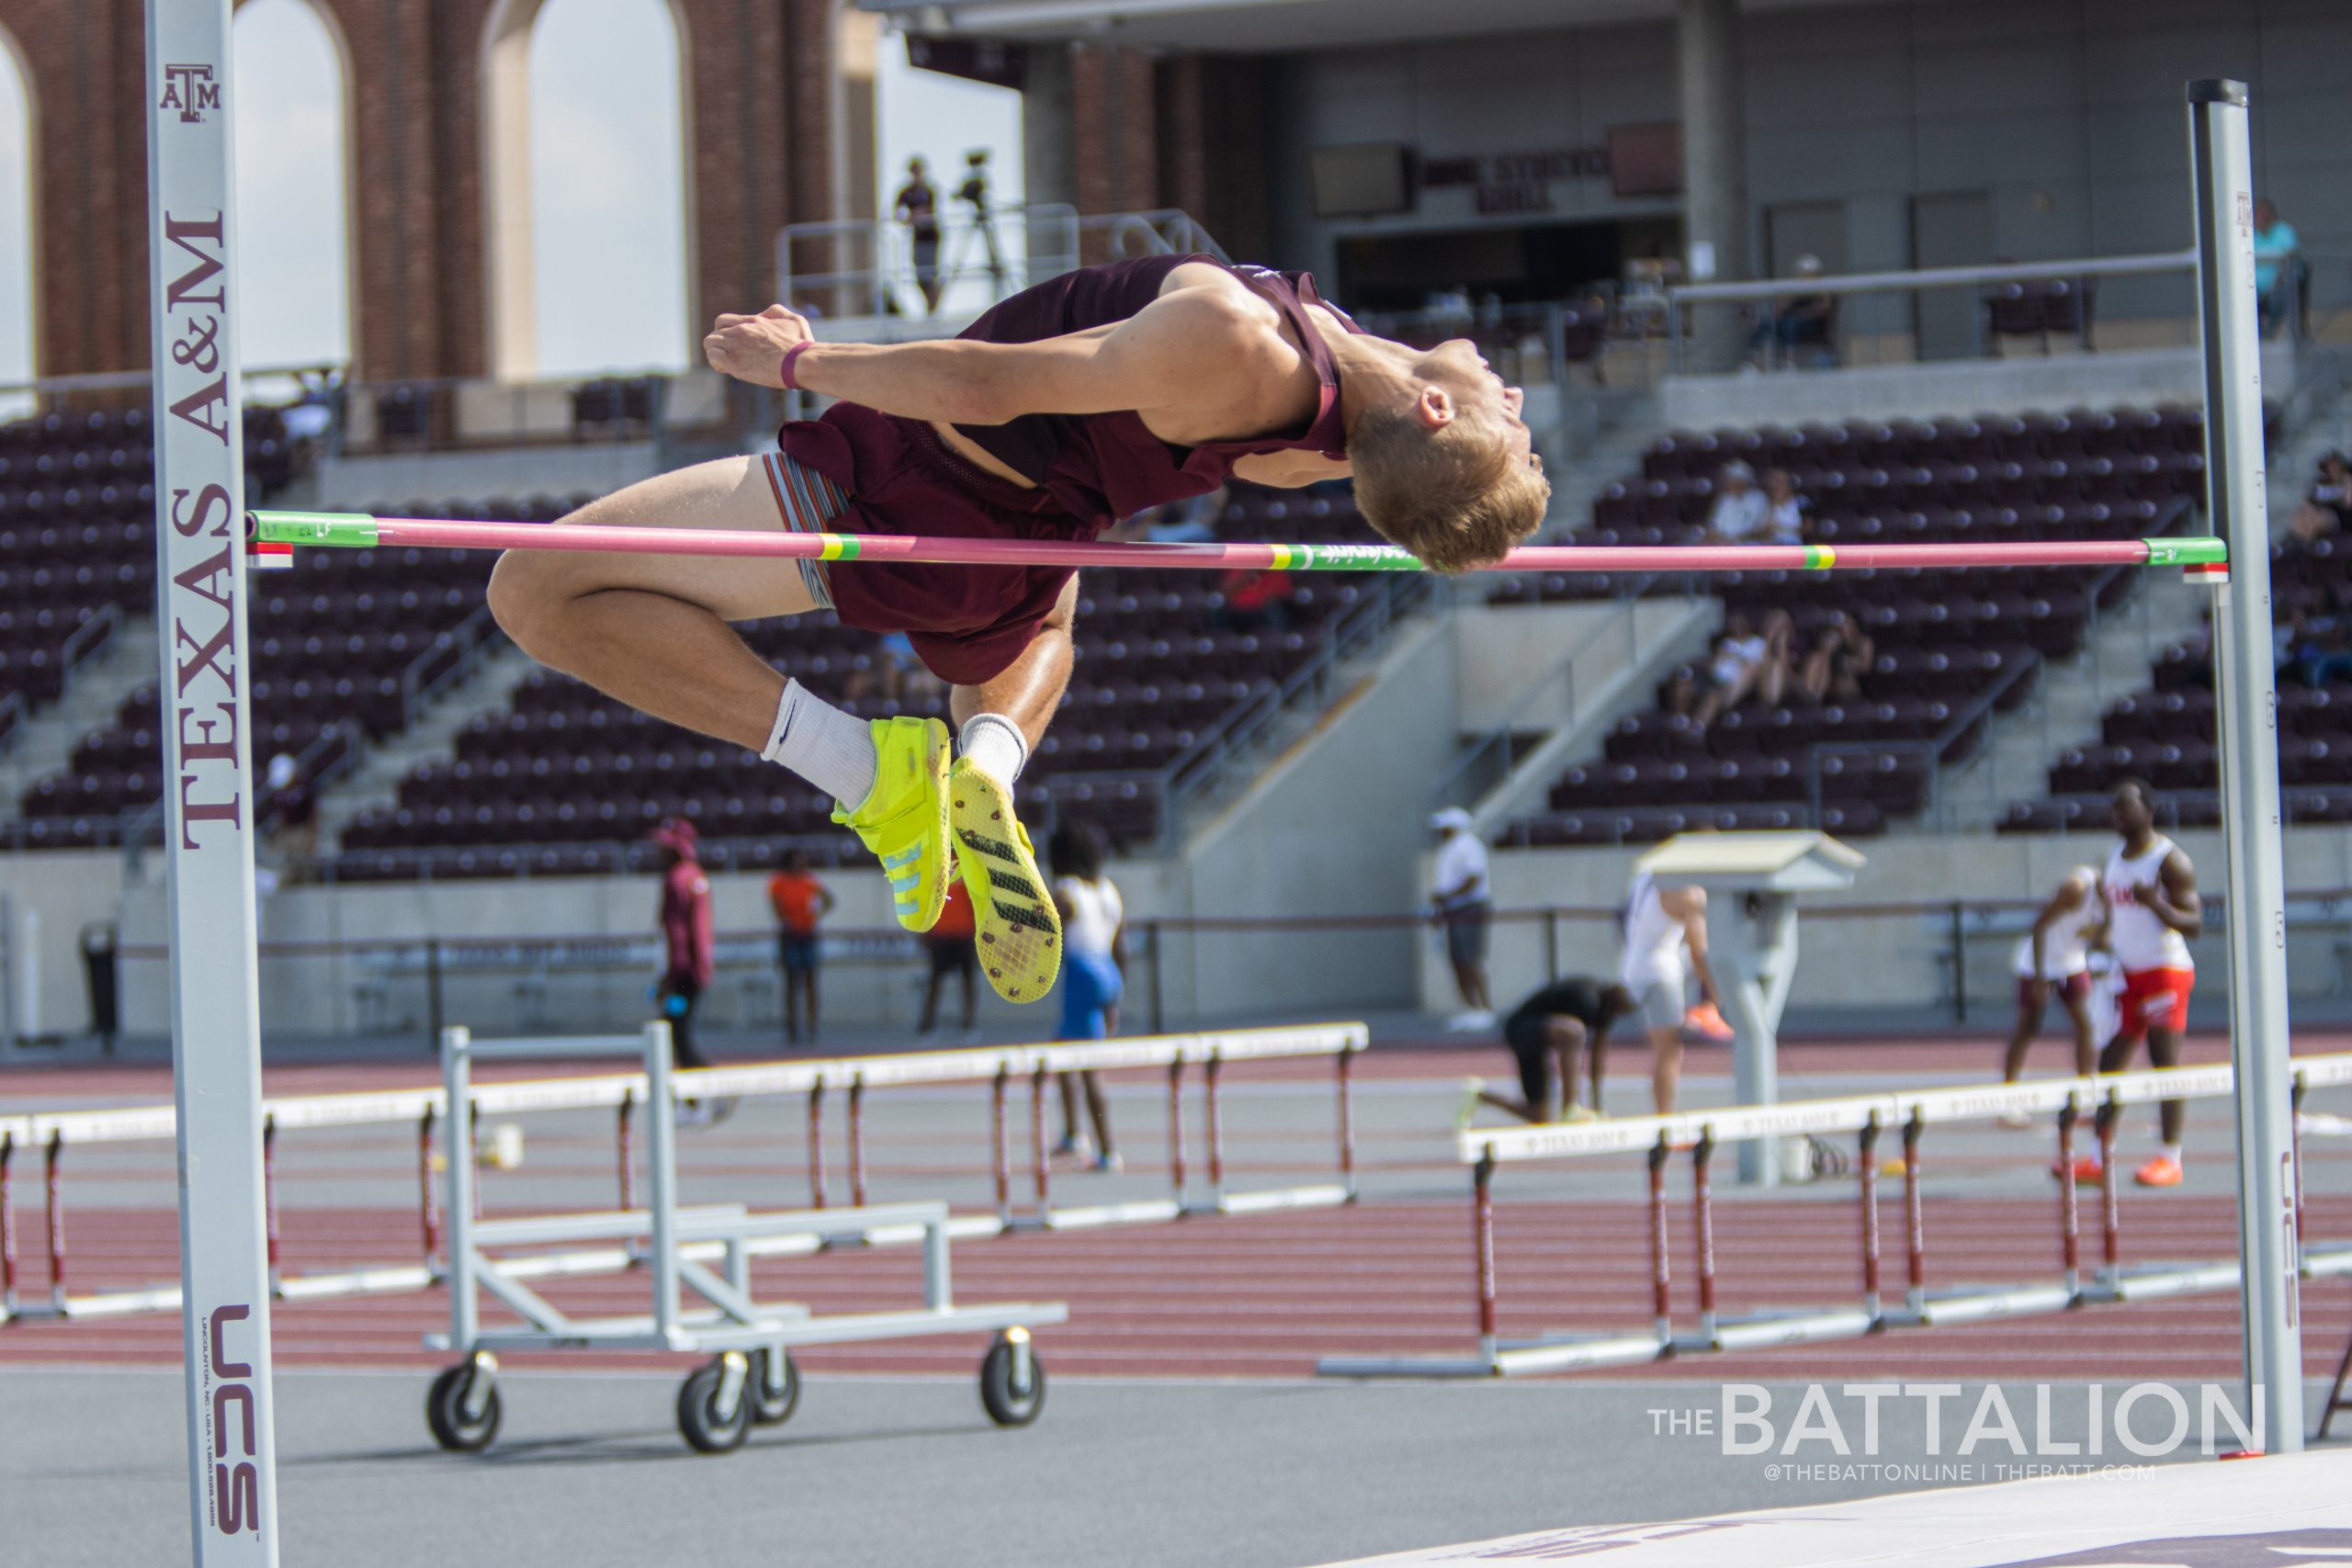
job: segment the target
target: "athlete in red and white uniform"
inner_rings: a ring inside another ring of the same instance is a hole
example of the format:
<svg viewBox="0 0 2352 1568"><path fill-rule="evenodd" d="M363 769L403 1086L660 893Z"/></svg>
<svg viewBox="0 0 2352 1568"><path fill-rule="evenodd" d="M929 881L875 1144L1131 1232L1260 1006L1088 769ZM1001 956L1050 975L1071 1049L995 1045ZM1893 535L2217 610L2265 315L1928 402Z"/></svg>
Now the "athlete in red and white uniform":
<svg viewBox="0 0 2352 1568"><path fill-rule="evenodd" d="M2013 955L2018 1003L2016 1021L2004 1060L2004 1082L2016 1082L2020 1076L2029 1049L2040 1032L2052 989L2060 996L2075 1031L2076 1075L2087 1076L2095 1071L2099 1043L2094 1036L2087 952L2106 916L2098 871L2086 865L2075 867L2057 886L2028 932L2019 941ZM2007 1126L2030 1127L2033 1119L2018 1113L2000 1119Z"/></svg>
<svg viewBox="0 0 2352 1568"><path fill-rule="evenodd" d="M2177 1065L2195 976L2188 942L2201 931L2201 908L2192 863L2177 846L2154 830L2152 794L2146 784L2131 779L2116 786L2110 818L2121 840L2101 874L2100 890L2107 908L2107 942L2125 977L2119 1030L2101 1055L2099 1071L2111 1074L2128 1066L2139 1040L2145 1035L2151 1064L2161 1068ZM2161 1102L2162 1152L2135 1171L2135 1181L2147 1186L2177 1186L2182 1181L2182 1131L2186 1102L2175 1100Z"/></svg>

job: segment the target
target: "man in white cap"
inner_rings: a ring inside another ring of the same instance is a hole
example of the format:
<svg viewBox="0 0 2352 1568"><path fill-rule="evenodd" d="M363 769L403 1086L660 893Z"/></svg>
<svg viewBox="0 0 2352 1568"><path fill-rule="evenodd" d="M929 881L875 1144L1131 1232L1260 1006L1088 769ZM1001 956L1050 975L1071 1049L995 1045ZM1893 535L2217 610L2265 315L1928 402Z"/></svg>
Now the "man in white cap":
<svg viewBox="0 0 2352 1568"><path fill-rule="evenodd" d="M1451 1021L1450 1027L1459 1032L1484 1030L1494 1024L1486 965L1487 933L1491 913L1487 849L1474 832L1472 816L1461 807L1448 807L1434 814L1430 824L1441 840L1432 870L1431 919L1444 931L1447 952L1464 1009Z"/></svg>
<svg viewBox="0 0 2352 1568"><path fill-rule="evenodd" d="M1717 495L1707 524L1708 543L1729 545L1750 542L1763 532L1769 522L1771 509L1769 498L1757 487L1754 471L1747 463L1735 459L1721 468L1717 479Z"/></svg>

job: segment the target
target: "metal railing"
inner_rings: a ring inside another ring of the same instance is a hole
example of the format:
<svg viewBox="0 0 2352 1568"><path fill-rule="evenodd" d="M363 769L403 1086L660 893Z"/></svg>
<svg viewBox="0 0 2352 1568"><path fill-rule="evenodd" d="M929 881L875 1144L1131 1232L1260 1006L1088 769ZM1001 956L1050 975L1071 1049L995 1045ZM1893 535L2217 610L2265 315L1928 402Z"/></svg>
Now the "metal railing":
<svg viewBox="0 0 2352 1568"><path fill-rule="evenodd" d="M1894 294L2049 281L2073 282L2077 300L2083 299L2085 279L2126 276L2165 275L2193 276L2197 257L2193 248L2180 251L2034 263L1943 267L1732 282L1674 284L1665 291L1666 329L1675 374L1683 372L1692 308L1712 304L1770 303L1776 298ZM1973 310L1976 355L1984 351L1985 310ZM1860 337L1849 323L1840 323L1840 336ZM2186 319L2192 311L2186 307L2177 313ZM2088 306L2083 306L2083 321L2088 322Z"/></svg>
<svg viewBox="0 0 2352 1568"><path fill-rule="evenodd" d="M1158 254L1201 253L1229 260L1214 237L1190 214L1175 208L1083 216L1067 202L977 209L963 203L939 219L935 256L929 269L917 265L912 228L894 219L881 218L795 223L779 231L775 243L778 299L833 317L897 320L922 333L963 313L933 307L924 289L924 271L943 300L961 284L983 282L988 304L1094 261L1116 261Z"/></svg>
<svg viewBox="0 0 2352 1568"><path fill-rule="evenodd" d="M1509 715L1473 741L1430 795L1432 807L1472 805L1481 790L1465 798L1461 781L1473 774L1489 774L1496 783L1508 779L1519 762L1561 730L1574 730L1582 721L1576 676L1577 667L1587 655L1623 628L1628 671L1639 664L1641 654L1637 605L1659 578L1650 573L1611 600L1611 613L1587 631L1558 660L1528 686ZM1530 714L1556 702L1562 716L1537 728L1528 721ZM1524 741L1530 734L1538 737L1532 744Z"/></svg>

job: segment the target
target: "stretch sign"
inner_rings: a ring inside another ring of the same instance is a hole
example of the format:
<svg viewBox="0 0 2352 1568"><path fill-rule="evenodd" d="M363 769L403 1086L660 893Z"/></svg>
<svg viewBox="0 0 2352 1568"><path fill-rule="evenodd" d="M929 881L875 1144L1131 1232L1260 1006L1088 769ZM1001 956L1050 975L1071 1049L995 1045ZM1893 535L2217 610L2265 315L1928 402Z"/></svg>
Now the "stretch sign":
<svg viewBox="0 0 2352 1568"><path fill-rule="evenodd" d="M239 356L236 349L238 261L232 172L234 90L230 60L230 0L148 0L146 21L157 521L175 1086L180 1175L182 1300L193 1557L200 1568L277 1563L268 1269L264 1205L256 965Z"/></svg>

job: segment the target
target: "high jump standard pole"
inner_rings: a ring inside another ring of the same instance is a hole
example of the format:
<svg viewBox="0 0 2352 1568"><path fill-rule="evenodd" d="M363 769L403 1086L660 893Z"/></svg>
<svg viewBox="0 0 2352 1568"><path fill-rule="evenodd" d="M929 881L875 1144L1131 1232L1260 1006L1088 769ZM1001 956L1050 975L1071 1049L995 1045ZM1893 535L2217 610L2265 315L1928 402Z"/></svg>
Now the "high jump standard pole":
<svg viewBox="0 0 2352 1568"><path fill-rule="evenodd" d="M265 1232L248 651L234 223L231 0L145 0L159 640L164 707L164 786L174 1073L178 1148L184 1347L194 1562L200 1568L272 1568L278 1562L269 1276Z"/></svg>
<svg viewBox="0 0 2352 1568"><path fill-rule="evenodd" d="M2244 83L2199 79L2188 88L2205 400L2210 523L2230 546L2230 581L2215 605L2214 644L2226 873L2229 982L2238 1161L2245 1385L2249 1420L2260 1416L2265 1453L2296 1452L2303 1447L2297 1231L2292 1157L2282 852L2266 468L2253 232L2248 98Z"/></svg>

